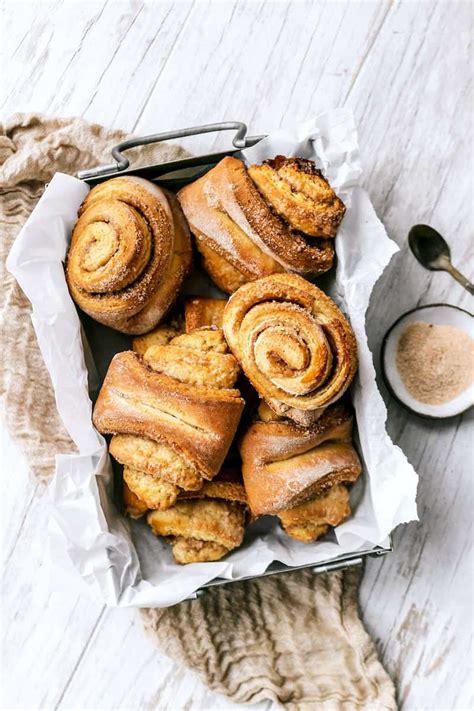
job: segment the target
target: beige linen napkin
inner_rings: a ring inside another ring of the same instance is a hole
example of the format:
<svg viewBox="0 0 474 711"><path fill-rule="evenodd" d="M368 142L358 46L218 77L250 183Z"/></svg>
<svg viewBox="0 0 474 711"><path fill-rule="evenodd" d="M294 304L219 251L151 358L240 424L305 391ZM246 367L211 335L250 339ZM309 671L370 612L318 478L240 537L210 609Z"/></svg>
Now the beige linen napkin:
<svg viewBox="0 0 474 711"><path fill-rule="evenodd" d="M145 624L162 651L196 671L209 687L226 695L236 702L253 702L271 698L289 709L396 710L394 687L379 661L374 645L362 626L357 608L359 571L315 576L308 570L260 580L238 583L211 590L197 600L163 610L145 610L141 612ZM30 304L13 279L5 270L4 262L14 239L41 195L46 182L58 171L74 174L80 169L110 162L110 147L126 137L123 132L89 124L79 119L48 119L33 115L18 115L0 126L0 214L3 284L0 307L3 361L1 387L6 422L12 437L21 445L35 477L45 481L53 474L55 453L72 451L74 447L57 414L51 384L37 345L30 318ZM158 162L184 156L182 148L168 144L150 148ZM132 163L137 166L151 159L149 148L134 150Z"/></svg>

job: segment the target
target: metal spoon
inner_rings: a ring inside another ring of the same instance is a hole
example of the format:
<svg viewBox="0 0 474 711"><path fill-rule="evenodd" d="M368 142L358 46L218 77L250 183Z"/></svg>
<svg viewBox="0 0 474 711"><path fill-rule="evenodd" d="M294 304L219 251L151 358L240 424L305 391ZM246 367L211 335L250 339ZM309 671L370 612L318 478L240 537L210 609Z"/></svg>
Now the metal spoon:
<svg viewBox="0 0 474 711"><path fill-rule="evenodd" d="M427 269L434 271L442 270L447 272L467 290L470 294L474 295L474 285L453 266L451 262L451 256L449 246L445 240L438 232L428 225L419 224L412 227L408 236L409 245L412 252L419 263Z"/></svg>

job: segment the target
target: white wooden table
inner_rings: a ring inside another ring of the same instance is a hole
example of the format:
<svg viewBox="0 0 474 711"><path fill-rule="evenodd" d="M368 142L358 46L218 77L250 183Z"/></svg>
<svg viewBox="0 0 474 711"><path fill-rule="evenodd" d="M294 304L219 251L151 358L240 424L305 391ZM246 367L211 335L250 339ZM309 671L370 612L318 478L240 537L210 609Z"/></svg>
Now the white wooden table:
<svg viewBox="0 0 474 711"><path fill-rule="evenodd" d="M424 272L407 251L406 234L413 222L428 222L444 233L452 245L454 262L468 272L472 185L469 112L472 15L469 1L222 2L62 1L7 0L2 23L2 118L17 111L76 116L143 134L219 120L244 120L254 134L308 118L326 107L352 106L359 128L366 184L380 218L402 249L377 285L368 317L370 339L377 364L382 334L399 314L417 304L443 301L472 309L472 299L445 274ZM3 576L3 709L159 709L164 711L235 708L227 700L205 689L191 673L156 654L133 610L107 609L78 590L77 595L51 594L44 573L44 491L29 478L24 463L6 439L2 498L4 571ZM384 663L397 682L403 709L469 709L472 703L469 658L472 623L472 559L469 542L472 505L470 415L436 424L409 415L388 398L389 430L420 474L419 511L422 523L405 526L394 535L395 552L382 561L369 561L360 593L364 621L377 642ZM206 137L186 143L191 150L207 152L213 145Z"/></svg>

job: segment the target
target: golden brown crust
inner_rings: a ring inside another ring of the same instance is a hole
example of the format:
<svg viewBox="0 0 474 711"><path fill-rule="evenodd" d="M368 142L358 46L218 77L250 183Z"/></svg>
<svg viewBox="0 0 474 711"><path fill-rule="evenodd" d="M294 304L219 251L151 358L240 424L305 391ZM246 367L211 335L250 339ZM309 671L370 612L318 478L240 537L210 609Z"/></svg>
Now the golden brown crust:
<svg viewBox="0 0 474 711"><path fill-rule="evenodd" d="M123 472L124 481L128 488L137 498L141 502L146 505L147 509L153 509L164 510L173 506L176 502L180 489L175 485L170 483L161 477L156 477L151 474L135 469L131 467L125 466Z"/></svg>
<svg viewBox="0 0 474 711"><path fill-rule="evenodd" d="M226 258L210 248L205 236L195 231L196 243L199 251L203 259L203 268L207 272L218 288L227 293L234 293L239 287L255 278L243 267L240 269L229 262ZM274 271L278 271L278 265L275 263Z"/></svg>
<svg viewBox="0 0 474 711"><path fill-rule="evenodd" d="M336 526L349 517L351 513L349 493L346 487L340 484L331 487L330 489L298 506L278 513L283 529L289 536L306 543L312 542L326 534L330 526Z"/></svg>
<svg viewBox="0 0 474 711"><path fill-rule="evenodd" d="M226 304L226 300L222 299L198 297L188 297L185 301L185 329L187 334L196 329L214 326L218 328L222 328L224 308Z"/></svg>
<svg viewBox="0 0 474 711"><path fill-rule="evenodd" d="M254 515L273 514L301 504L337 484L355 482L361 473L360 460L351 442L352 424L352 412L344 405L338 404L328 408L317 422L310 429L303 429L290 421L254 422L245 433L240 443L243 476L250 509Z"/></svg>
<svg viewBox="0 0 474 711"><path fill-rule="evenodd" d="M190 270L192 254L188 227L175 196L142 179L131 176L115 178L100 184L91 190L79 209L79 218L74 228L67 257L66 276L71 295L78 305L94 319L124 333L139 334L148 331L156 325L173 303L183 280Z"/></svg>
<svg viewBox="0 0 474 711"><path fill-rule="evenodd" d="M137 337L132 340L132 350L142 356L150 346L157 345L166 345L175 337L181 333L182 331L176 328L172 325L162 325L146 334Z"/></svg>
<svg viewBox="0 0 474 711"><path fill-rule="evenodd" d="M121 464L149 474L156 478L162 478L169 483L186 490L196 491L202 486L203 478L194 463L175 447L164 441L159 442L145 437L128 434L116 434L111 439L109 447L110 454Z"/></svg>
<svg viewBox="0 0 474 711"><path fill-rule="evenodd" d="M278 515L281 521L284 526L302 525L310 521L314 523L324 523L334 526L339 523L350 514L349 493L347 487L342 484L338 484L333 486L329 489L299 505L279 512Z"/></svg>
<svg viewBox="0 0 474 711"><path fill-rule="evenodd" d="M207 386L210 379L208 374L212 373L212 386L216 388L232 388L237 378L240 369L234 356L228 353L221 353L210 350L206 352L173 344L172 340L168 345L164 346L155 345L150 347L143 356L145 362L156 372L164 373L185 383L197 386Z"/></svg>
<svg viewBox="0 0 474 711"><path fill-rule="evenodd" d="M355 337L349 324L334 302L318 288L297 275L276 274L242 286L228 301L224 313L224 330L227 342L255 389L277 414L287 416L303 425L311 425L328 405L338 400L350 386L357 370L357 347Z"/></svg>
<svg viewBox="0 0 474 711"><path fill-rule="evenodd" d="M281 216L291 227L313 237L334 238L345 212L345 207L312 161L300 158L288 158L276 155L275 159L265 161L263 165L253 165L249 167L248 173L265 199L277 214Z"/></svg>
<svg viewBox="0 0 474 711"><path fill-rule="evenodd" d="M144 363L137 354L130 351L116 354L111 363L95 406L93 421L98 430L103 433L136 435L158 442L164 442L174 450L190 461L204 478L211 479L218 473L227 452L238 424L244 403L238 390L228 388L222 389L205 386L191 386L165 374L155 372Z"/></svg>
<svg viewBox="0 0 474 711"><path fill-rule="evenodd" d="M286 270L309 274L321 274L332 266L334 255L333 243L329 240L306 239L303 234L290 228L270 207L248 174L244 164L236 158L226 157L204 176L181 190L178 197L196 240L198 250L203 253L205 267L221 289L231 293L243 283Z"/></svg>
<svg viewBox="0 0 474 711"><path fill-rule="evenodd" d="M219 499L227 501L240 503L246 507L248 504L247 496L243 484L240 471L224 466L214 480L204 482L202 487L196 491L182 491L179 498L196 498Z"/></svg>
<svg viewBox="0 0 474 711"><path fill-rule="evenodd" d="M176 562L182 565L191 563L206 562L219 560L229 552L228 548L215 542L207 541L202 541L190 538L186 538L178 536L171 539L173 556Z"/></svg>
<svg viewBox="0 0 474 711"><path fill-rule="evenodd" d="M125 481L123 484L123 495L124 513L125 515L135 519L139 518L148 512L148 507L134 492L130 490Z"/></svg>
<svg viewBox="0 0 474 711"><path fill-rule="evenodd" d="M245 510L240 504L215 499L211 500L203 499L192 501L180 501L173 507L165 511L153 511L148 514L147 520L155 536L178 537L180 543L177 562L198 562L202 559L202 546L197 551L193 544L194 540L212 543L214 555L220 553L219 557L240 545L243 538L245 519ZM190 539L189 543L184 546L182 539ZM216 552L216 544L220 547Z"/></svg>
<svg viewBox="0 0 474 711"><path fill-rule="evenodd" d="M242 539L247 511L247 499L239 471L234 467L226 467L221 470L214 481L206 481L198 491L185 491L169 485L160 478L131 470L127 466L124 470L124 501L126 514L136 518L152 508L148 520L155 534L167 537L172 545L174 559L181 564L218 560L240 544Z"/></svg>

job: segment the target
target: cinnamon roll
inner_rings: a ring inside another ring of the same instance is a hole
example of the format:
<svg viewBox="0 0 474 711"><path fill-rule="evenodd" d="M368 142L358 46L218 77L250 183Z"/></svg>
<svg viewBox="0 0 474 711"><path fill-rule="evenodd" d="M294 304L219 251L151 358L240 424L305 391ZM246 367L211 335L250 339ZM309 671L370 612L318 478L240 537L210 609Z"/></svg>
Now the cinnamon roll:
<svg viewBox="0 0 474 711"><path fill-rule="evenodd" d="M321 274L332 266L334 255L333 239L346 208L311 161L278 156L272 161L267 161L261 166L252 166L247 170L243 162L233 157L226 157L205 175L179 192L178 197L196 240L197 247L203 258L203 265L217 285L230 294L245 283L275 273L287 271L303 274Z"/></svg>
<svg viewBox="0 0 474 711"><path fill-rule="evenodd" d="M175 300L180 287L191 268L192 254L188 227L175 196L150 182L137 177L116 177L93 188L83 202L79 210L79 218L74 228L66 262L66 278L72 298L82 310L101 323L128 334L140 334L149 331L163 318Z"/></svg>
<svg viewBox="0 0 474 711"><path fill-rule="evenodd" d="M238 390L233 387L239 371L235 358L229 353L221 330L201 329L189 334L176 335L167 342L150 346L142 356L130 351L117 354L110 365L94 409L93 422L100 432L113 435L109 448L110 454L124 466L124 480L128 488L150 509L165 509L174 505L181 491L198 491L206 480L212 480L219 471L229 448L239 422L244 403Z"/></svg>
<svg viewBox="0 0 474 711"><path fill-rule="evenodd" d="M226 338L231 350L254 387L275 413L286 416L303 425L309 425L317 419L328 405L337 401L349 388L357 369L357 350L355 337L349 323L333 301L318 288L297 275L276 274L242 286L229 300L225 308L223 326Z"/></svg>
<svg viewBox="0 0 474 711"><path fill-rule="evenodd" d="M282 419L275 415L270 419L268 410L264 413L265 419L254 422L243 435L240 445L244 483L250 509L253 515L273 514L278 516L286 533L290 536L304 542L310 542L326 534L330 526L336 526L349 516L351 511L348 492L346 484L355 482L361 473L361 464L352 442L352 414L347 405L339 403L328 408L317 422L305 430L288 419Z"/></svg>

